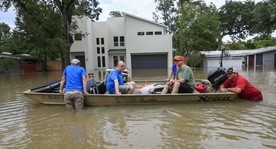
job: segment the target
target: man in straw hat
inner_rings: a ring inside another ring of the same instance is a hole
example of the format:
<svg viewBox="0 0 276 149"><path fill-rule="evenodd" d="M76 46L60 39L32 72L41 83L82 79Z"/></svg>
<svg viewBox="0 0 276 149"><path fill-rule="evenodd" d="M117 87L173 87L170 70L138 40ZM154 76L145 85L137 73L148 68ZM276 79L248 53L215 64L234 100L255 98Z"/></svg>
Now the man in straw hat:
<svg viewBox="0 0 276 149"><path fill-rule="evenodd" d="M263 100L262 92L244 77L238 73L237 69L236 69L232 67L227 70L228 79L221 85L220 86L220 91L223 92L233 92L237 94L240 98L246 99L254 101L259 101Z"/></svg>
<svg viewBox="0 0 276 149"><path fill-rule="evenodd" d="M71 64L64 69L62 78L60 84L60 88L59 92L62 93L65 91L64 97L64 101L67 109L73 111L77 111L81 110L84 106L84 94L88 94L87 89L86 72L84 68L82 67L80 67L80 61L77 59L72 59ZM64 91L63 89L64 85L66 82L65 89Z"/></svg>
<svg viewBox="0 0 276 149"><path fill-rule="evenodd" d="M194 90L194 84L195 84L193 72L190 67L184 64L184 60L183 56L175 56L173 60L174 60L176 64L178 69L177 68L176 77L173 79L168 81L165 86L161 94L167 94L170 90L172 94L183 93L192 93Z"/></svg>

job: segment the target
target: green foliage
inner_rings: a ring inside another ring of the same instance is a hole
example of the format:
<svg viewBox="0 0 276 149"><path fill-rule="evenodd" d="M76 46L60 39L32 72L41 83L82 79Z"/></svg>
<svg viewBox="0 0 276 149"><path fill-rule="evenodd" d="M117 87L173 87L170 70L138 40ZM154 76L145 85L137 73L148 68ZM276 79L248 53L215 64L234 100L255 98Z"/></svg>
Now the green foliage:
<svg viewBox="0 0 276 149"><path fill-rule="evenodd" d="M254 16L255 24L252 32L255 33L260 34L260 36L265 37L270 37L272 33L276 30L276 1L274 0L270 0L266 1L262 1L256 4L254 11Z"/></svg>
<svg viewBox="0 0 276 149"><path fill-rule="evenodd" d="M214 50L217 46L217 41L219 37L219 18L217 10L214 6L208 6L203 2L194 3L190 2L183 2L183 5L179 6L179 15L176 21L176 31L174 37L174 45L177 50L181 55L185 55L193 52L204 50Z"/></svg>
<svg viewBox="0 0 276 149"><path fill-rule="evenodd" d="M161 22L168 27L167 32L171 33L174 32L174 25L176 9L174 6L174 4L175 0L156 0L154 1L158 4L157 5L155 9L155 12L153 12L153 19L157 22Z"/></svg>
<svg viewBox="0 0 276 149"><path fill-rule="evenodd" d="M112 11L108 14L112 17L123 17L122 13L118 11Z"/></svg>
<svg viewBox="0 0 276 149"><path fill-rule="evenodd" d="M8 41L11 35L10 28L7 24L3 23L0 23L0 52L8 52L7 49L8 49L7 46Z"/></svg>
<svg viewBox="0 0 276 149"><path fill-rule="evenodd" d="M203 65L204 56L202 55L198 52L194 52L192 53L186 57L187 61L187 65L191 66L192 67L200 67L201 65L202 63Z"/></svg>
<svg viewBox="0 0 276 149"><path fill-rule="evenodd" d="M238 42L234 42L232 43L227 45L227 48L233 50L242 50L247 49L244 42L240 41L236 41Z"/></svg>
<svg viewBox="0 0 276 149"><path fill-rule="evenodd" d="M271 46L276 46L276 38L271 38L267 39L263 39L255 40L250 40L245 43L245 47L248 49L254 49L266 47Z"/></svg>
<svg viewBox="0 0 276 149"><path fill-rule="evenodd" d="M219 11L221 26L220 24L221 34L221 38L222 38L227 35L231 36L234 39L244 39L249 35L250 35L253 25L255 24L253 12L255 4L254 1L249 0L244 2L238 1L226 1L226 4L221 7Z"/></svg>
<svg viewBox="0 0 276 149"><path fill-rule="evenodd" d="M97 0L58 0L60 1L52 0L41 0L37 1L29 0L20 1L16 0L2 0L0 3L0 9L7 10L12 4L15 8L17 13L15 34L15 38L12 38L8 43L17 43L18 41L22 41L17 46L8 48L14 49L13 53L22 53L23 51L36 56L41 60L45 62L48 59L54 59L61 56L62 60L63 66L69 62L69 56L70 48L73 42L73 38L71 33L76 33L77 25L72 21L72 16L82 16L84 15L90 17L93 21L93 19L98 20L102 9L98 7L99 3Z"/></svg>
<svg viewBox="0 0 276 149"><path fill-rule="evenodd" d="M255 39L249 40L245 42L243 41L237 41L226 45L227 48L233 50L238 50L251 49L255 49L267 47L272 46L276 46L276 38L267 38L263 39L261 38L257 38Z"/></svg>

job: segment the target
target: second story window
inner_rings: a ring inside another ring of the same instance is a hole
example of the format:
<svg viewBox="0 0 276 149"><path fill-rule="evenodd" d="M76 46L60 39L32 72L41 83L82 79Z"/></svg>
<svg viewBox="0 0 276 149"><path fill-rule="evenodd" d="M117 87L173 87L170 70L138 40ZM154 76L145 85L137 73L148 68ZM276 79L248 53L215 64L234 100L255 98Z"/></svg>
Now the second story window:
<svg viewBox="0 0 276 149"><path fill-rule="evenodd" d="M120 46L125 46L124 36L120 36Z"/></svg>
<svg viewBox="0 0 276 149"><path fill-rule="evenodd" d="M139 36L144 35L144 32L137 32L138 37Z"/></svg>
<svg viewBox="0 0 276 149"><path fill-rule="evenodd" d="M114 45L115 47L120 46L125 46L125 41L124 36L115 36L113 37Z"/></svg>
<svg viewBox="0 0 276 149"><path fill-rule="evenodd" d="M96 38L96 44L99 45L100 43L100 39L98 38Z"/></svg>
<svg viewBox="0 0 276 149"><path fill-rule="evenodd" d="M162 32L160 31L155 31L155 35L162 35Z"/></svg>
<svg viewBox="0 0 276 149"><path fill-rule="evenodd" d="M113 37L114 43L115 48L116 46L120 46L119 45L118 37L116 36Z"/></svg>
<svg viewBox="0 0 276 149"><path fill-rule="evenodd" d="M146 35L153 35L153 32L152 31L148 31L147 33L146 31Z"/></svg>
<svg viewBox="0 0 276 149"><path fill-rule="evenodd" d="M101 44L104 45L104 38L101 38Z"/></svg>

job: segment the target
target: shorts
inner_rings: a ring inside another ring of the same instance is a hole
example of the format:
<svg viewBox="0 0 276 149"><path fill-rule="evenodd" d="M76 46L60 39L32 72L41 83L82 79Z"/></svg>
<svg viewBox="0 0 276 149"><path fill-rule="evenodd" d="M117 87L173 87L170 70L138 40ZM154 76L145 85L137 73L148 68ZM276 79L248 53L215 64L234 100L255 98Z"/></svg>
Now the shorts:
<svg viewBox="0 0 276 149"><path fill-rule="evenodd" d="M119 92L121 92L123 94L127 94L131 88L132 87L128 84L123 84L125 85L120 85L119 88Z"/></svg>
<svg viewBox="0 0 276 149"><path fill-rule="evenodd" d="M185 83L181 83L179 88L179 92L177 93L193 93L194 91L194 87L191 86Z"/></svg>

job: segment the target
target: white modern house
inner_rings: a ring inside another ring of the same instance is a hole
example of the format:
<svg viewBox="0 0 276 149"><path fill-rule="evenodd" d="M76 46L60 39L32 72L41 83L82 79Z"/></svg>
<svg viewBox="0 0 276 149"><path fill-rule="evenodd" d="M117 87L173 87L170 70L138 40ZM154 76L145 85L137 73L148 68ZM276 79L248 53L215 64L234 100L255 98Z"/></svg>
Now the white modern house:
<svg viewBox="0 0 276 149"><path fill-rule="evenodd" d="M133 69L149 69L162 68L167 69L171 67L172 63L172 35L166 33L166 26L134 15L123 12L123 17L113 17L107 18L107 21L103 22L92 22L88 17L79 18L75 18L80 30L85 36L75 36L75 41L71 47L70 54L70 58L78 58L86 69L87 72L91 72L98 73L100 79L104 75L103 71L107 68L115 68L117 60L123 60L130 71Z"/></svg>
<svg viewBox="0 0 276 149"><path fill-rule="evenodd" d="M248 50L232 50L226 51L228 54L228 56L224 56L223 59L223 67L227 67L225 68L232 67L240 68L245 67L254 67L258 66L271 67L276 67L276 46L273 46L269 47L263 48ZM220 65L220 61L221 51L208 51L204 52L200 52L205 55L203 66L208 68L215 67L219 67Z"/></svg>

